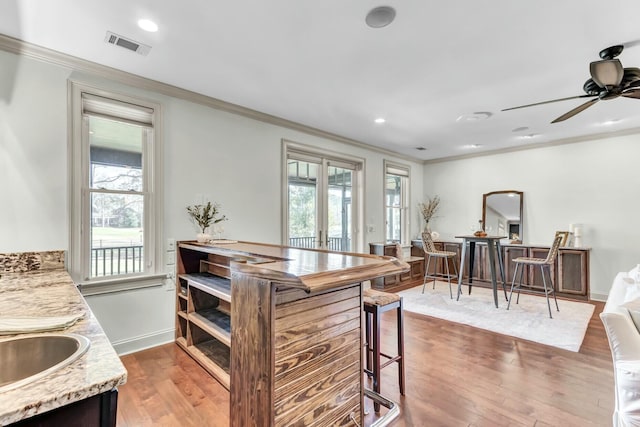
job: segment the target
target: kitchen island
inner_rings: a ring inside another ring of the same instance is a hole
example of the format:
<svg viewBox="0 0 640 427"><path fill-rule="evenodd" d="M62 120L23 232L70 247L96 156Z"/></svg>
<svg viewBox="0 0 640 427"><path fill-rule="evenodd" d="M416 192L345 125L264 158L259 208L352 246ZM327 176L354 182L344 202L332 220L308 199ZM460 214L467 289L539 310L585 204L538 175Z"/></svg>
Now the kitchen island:
<svg viewBox="0 0 640 427"><path fill-rule="evenodd" d="M64 423L37 425L115 425L115 414L117 398L117 387L125 383L127 374L125 369L98 322L68 274L62 267L57 269L7 273L2 270L0 280L0 316L7 318L83 315L78 321L63 332L84 336L90 340L90 346L86 353L69 365L36 381L0 393L0 425L8 425L14 422L27 423L51 416L63 416ZM80 424L72 422L76 415L83 417Z"/></svg>
<svg viewBox="0 0 640 427"><path fill-rule="evenodd" d="M362 298L363 282L378 277L409 270L409 266L396 258L366 254L342 253L245 242L202 244L194 242L179 242L177 255L176 342L225 386L230 390L230 423L232 427L258 426L328 425L361 425L363 417L362 320Z"/></svg>

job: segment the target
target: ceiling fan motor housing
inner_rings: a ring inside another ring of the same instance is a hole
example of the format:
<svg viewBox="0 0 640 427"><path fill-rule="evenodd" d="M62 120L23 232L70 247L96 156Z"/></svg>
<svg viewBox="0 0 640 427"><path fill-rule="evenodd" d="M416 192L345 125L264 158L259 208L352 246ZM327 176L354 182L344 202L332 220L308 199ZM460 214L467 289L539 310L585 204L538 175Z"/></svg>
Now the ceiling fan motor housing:
<svg viewBox="0 0 640 427"><path fill-rule="evenodd" d="M605 60L609 60L615 58L621 54L625 46L621 45L616 45L604 49L599 52L600 59L601 58Z"/></svg>

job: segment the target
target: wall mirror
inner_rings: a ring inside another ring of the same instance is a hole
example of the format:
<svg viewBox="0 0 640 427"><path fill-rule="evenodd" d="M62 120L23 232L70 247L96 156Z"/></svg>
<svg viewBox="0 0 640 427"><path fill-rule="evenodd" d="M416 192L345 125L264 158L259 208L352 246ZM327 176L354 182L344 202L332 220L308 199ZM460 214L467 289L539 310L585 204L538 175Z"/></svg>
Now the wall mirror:
<svg viewBox="0 0 640 427"><path fill-rule="evenodd" d="M522 243L523 239L523 192L511 190L504 190L487 193L483 195L483 210L482 219L485 231L491 235L497 235L508 236L509 240Z"/></svg>

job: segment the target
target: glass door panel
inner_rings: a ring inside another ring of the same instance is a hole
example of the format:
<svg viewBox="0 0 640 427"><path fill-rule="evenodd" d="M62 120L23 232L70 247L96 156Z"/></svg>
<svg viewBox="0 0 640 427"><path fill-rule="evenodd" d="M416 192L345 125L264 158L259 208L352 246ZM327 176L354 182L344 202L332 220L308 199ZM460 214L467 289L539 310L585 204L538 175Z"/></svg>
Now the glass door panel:
<svg viewBox="0 0 640 427"><path fill-rule="evenodd" d="M314 248L319 247L320 242L316 237L319 229L318 224L318 173L320 165L315 163L290 159L288 162L288 214L289 222L288 226L289 246L305 248Z"/></svg>
<svg viewBox="0 0 640 427"><path fill-rule="evenodd" d="M386 240L390 241L401 242L401 177L391 174L387 174L386 177L385 193L386 219Z"/></svg>
<svg viewBox="0 0 640 427"><path fill-rule="evenodd" d="M353 170L329 166L328 171L328 213L327 211L328 222L327 226L328 234L327 249L338 251L351 251L352 230L351 209L351 191Z"/></svg>
<svg viewBox="0 0 640 427"><path fill-rule="evenodd" d="M330 160L308 156L288 158L287 172L288 176L288 207L287 244L294 247L327 249L337 251L353 251L352 189L355 176L355 170L347 167L332 165Z"/></svg>

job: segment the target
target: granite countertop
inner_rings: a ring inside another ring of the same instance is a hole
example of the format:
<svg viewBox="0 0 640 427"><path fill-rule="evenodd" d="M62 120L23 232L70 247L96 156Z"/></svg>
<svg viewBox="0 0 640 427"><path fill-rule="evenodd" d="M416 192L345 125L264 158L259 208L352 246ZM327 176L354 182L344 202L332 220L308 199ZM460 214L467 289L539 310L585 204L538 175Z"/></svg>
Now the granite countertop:
<svg viewBox="0 0 640 427"><path fill-rule="evenodd" d="M15 389L0 393L0 425L6 425L113 389L126 382L127 372L94 315L65 270L64 269L21 272L19 273L0 273L0 316L5 317L34 316L58 316L84 313L84 317L63 332L85 335L91 342L89 349L82 357L66 367L43 378Z"/></svg>

